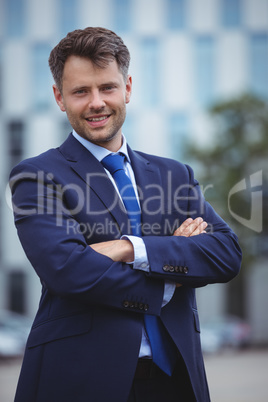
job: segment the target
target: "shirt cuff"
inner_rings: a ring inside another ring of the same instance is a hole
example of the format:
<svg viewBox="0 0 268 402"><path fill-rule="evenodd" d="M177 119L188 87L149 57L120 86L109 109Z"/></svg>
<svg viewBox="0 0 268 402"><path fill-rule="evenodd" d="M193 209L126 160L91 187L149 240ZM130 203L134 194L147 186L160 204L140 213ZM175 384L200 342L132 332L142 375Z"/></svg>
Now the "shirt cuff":
<svg viewBox="0 0 268 402"><path fill-rule="evenodd" d="M173 282L167 281L167 280L165 281L164 294L163 298L162 307L169 303L173 296L176 289L176 284Z"/></svg>
<svg viewBox="0 0 268 402"><path fill-rule="evenodd" d="M136 236L128 235L124 235L120 238L123 240L128 240L132 243L134 250L134 261L129 263L129 264L133 264L133 268L139 270L146 271L144 272L149 272L149 263L146 248L142 238Z"/></svg>

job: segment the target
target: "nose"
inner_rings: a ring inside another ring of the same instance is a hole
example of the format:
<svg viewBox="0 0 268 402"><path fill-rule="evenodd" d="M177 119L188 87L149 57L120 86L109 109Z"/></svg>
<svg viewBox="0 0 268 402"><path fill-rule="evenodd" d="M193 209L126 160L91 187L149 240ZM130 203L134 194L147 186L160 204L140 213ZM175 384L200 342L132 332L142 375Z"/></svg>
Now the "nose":
<svg viewBox="0 0 268 402"><path fill-rule="evenodd" d="M102 95L99 90L95 90L93 91L92 91L90 100L89 105L90 109L94 110L98 110L103 108L105 107L105 103L103 98Z"/></svg>

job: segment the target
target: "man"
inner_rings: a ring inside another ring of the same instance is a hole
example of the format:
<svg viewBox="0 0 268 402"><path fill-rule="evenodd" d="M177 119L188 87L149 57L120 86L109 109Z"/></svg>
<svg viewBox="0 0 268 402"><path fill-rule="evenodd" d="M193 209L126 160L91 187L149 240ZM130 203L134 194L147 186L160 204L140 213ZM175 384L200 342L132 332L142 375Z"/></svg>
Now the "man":
<svg viewBox="0 0 268 402"><path fill-rule="evenodd" d="M241 255L235 234L204 200L191 168L173 160L132 151L126 143L122 128L131 94L132 78L128 75L129 53L121 38L111 31L101 28L89 28L69 33L51 52L49 63L55 82L53 88L56 101L62 111L66 112L74 131L59 148L50 150L37 157L26 160L12 170L10 185L12 189L16 228L25 252L41 280L42 294L39 307L28 341L16 395L16 402L137 402L210 401L200 345L200 332L194 288L212 283L229 281L239 272ZM123 160L121 167L112 168L107 161Z"/></svg>

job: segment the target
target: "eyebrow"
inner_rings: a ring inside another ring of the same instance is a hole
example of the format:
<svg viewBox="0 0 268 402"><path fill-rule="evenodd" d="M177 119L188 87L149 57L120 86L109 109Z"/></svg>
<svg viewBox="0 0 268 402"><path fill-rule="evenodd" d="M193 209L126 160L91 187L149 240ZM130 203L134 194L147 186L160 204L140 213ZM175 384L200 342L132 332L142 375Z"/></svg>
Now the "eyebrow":
<svg viewBox="0 0 268 402"><path fill-rule="evenodd" d="M109 81L101 83L98 87L112 86L118 86L119 84L119 82L117 81ZM74 91L86 89L90 89L91 87L87 85L78 85L74 87L73 86L72 91Z"/></svg>
<svg viewBox="0 0 268 402"><path fill-rule="evenodd" d="M79 85L81 86L76 86L71 89L71 90L75 92L75 91L80 90L87 89L90 87L85 85Z"/></svg>
<svg viewBox="0 0 268 402"><path fill-rule="evenodd" d="M119 84L119 82L117 81L109 81L107 82L106 82L100 85L100 87L111 86L118 86Z"/></svg>

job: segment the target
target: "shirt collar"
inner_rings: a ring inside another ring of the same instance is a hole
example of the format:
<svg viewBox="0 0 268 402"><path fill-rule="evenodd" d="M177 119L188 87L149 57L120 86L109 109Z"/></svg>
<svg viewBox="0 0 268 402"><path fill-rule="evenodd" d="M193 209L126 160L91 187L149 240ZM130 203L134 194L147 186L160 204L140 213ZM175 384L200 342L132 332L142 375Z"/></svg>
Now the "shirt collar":
<svg viewBox="0 0 268 402"><path fill-rule="evenodd" d="M91 152L96 159L100 162L103 158L113 153L107 149L91 142L82 137L73 130L72 134L87 150ZM118 153L123 153L126 157L129 163L130 163L130 159L128 154L127 145L126 139L124 135L122 134L123 143L121 147L117 152Z"/></svg>

